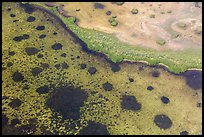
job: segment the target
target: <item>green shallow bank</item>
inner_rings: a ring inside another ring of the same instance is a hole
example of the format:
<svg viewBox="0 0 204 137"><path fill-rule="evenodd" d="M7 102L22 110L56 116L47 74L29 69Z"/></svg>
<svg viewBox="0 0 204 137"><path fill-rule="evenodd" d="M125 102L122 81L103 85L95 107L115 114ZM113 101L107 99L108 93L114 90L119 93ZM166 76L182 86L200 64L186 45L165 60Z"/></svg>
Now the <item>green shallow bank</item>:
<svg viewBox="0 0 204 137"><path fill-rule="evenodd" d="M121 42L116 38L113 35L102 32L95 30L88 29L82 28L78 26L74 23L75 19L74 17L67 18L61 15L56 9L56 7L48 7L44 5L44 3L35 2L31 3L34 4L42 6L47 9L51 11L56 15L61 18L68 28L72 30L75 34L86 43L89 49L99 52L104 53L110 59L114 62L119 62L123 60L136 61L144 61L148 62L149 65L156 65L160 63L163 64L168 67L168 68L171 72L178 73L184 72L189 69L202 69L202 53L201 49L189 49L182 51L169 51L167 50L162 52L151 49L135 46L129 45L125 43Z"/></svg>
<svg viewBox="0 0 204 137"><path fill-rule="evenodd" d="M119 71L113 73L112 69L105 59L84 52L79 44L74 42L74 38L62 27L57 19L51 15L39 9L31 13L26 13L24 9L20 7L19 3L3 3L2 6L2 68L2 92L3 134L68 134L82 134L91 121L104 125L99 128L102 133L119 134L119 135L130 134L179 134L183 131L188 131L189 134L202 134L202 108L197 107L197 101L202 98L202 89L194 90L187 85L185 79L182 77L171 74L162 69L158 69L145 66L127 63L121 63ZM172 122L164 131L155 124L154 120L157 115L167 115ZM126 104L125 106L122 100L126 96L130 96L133 101ZM162 95L168 97L170 101L167 105L161 102ZM75 88L69 88L68 93L60 92L63 86L72 86ZM136 107L139 111L135 111L126 108L133 106L138 103L142 105ZM66 105L73 107L73 102L78 106L70 112ZM89 71L93 66L97 71L94 74L92 69L92 76ZM107 90L104 89L104 84L108 82L112 87L106 85ZM23 40L18 41L18 36L24 36ZM86 64L85 68L81 70L81 64ZM147 89L150 86L154 87L151 91ZM65 120L61 117L64 115L68 117ZM72 101L64 105L69 99ZM72 27L78 28L73 23ZM152 76L153 71L157 76ZM43 91L41 87L47 87ZM69 112L62 112L67 109ZM28 18L33 22L28 22ZM35 17L35 21L31 16ZM69 118L73 117L77 119Z"/></svg>

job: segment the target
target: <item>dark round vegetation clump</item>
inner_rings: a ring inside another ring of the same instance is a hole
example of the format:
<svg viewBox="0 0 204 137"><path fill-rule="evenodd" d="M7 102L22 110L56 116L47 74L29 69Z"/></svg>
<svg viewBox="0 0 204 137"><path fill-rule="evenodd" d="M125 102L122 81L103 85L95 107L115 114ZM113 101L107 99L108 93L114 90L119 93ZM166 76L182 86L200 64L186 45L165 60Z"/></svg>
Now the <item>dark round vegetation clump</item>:
<svg viewBox="0 0 204 137"><path fill-rule="evenodd" d="M36 29L39 30L44 30L45 28L45 26L37 26Z"/></svg>
<svg viewBox="0 0 204 137"><path fill-rule="evenodd" d="M107 91L111 91L113 88L112 84L108 82L107 82L102 85L104 90Z"/></svg>
<svg viewBox="0 0 204 137"><path fill-rule="evenodd" d="M11 126L15 126L17 124L21 124L21 121L17 118L13 119L11 121Z"/></svg>
<svg viewBox="0 0 204 137"><path fill-rule="evenodd" d="M39 51L37 48L33 47L26 47L25 50L25 52L28 53L26 54L30 56L33 55L37 54Z"/></svg>
<svg viewBox="0 0 204 137"><path fill-rule="evenodd" d="M18 99L13 99L8 105L13 108L19 107L22 103L22 101Z"/></svg>
<svg viewBox="0 0 204 137"><path fill-rule="evenodd" d="M108 15L111 15L112 12L111 11L107 11L106 14L106 15L110 16Z"/></svg>
<svg viewBox="0 0 204 137"><path fill-rule="evenodd" d="M9 125L7 125L3 128L2 129L2 135L18 135L22 134L18 127L13 126Z"/></svg>
<svg viewBox="0 0 204 137"><path fill-rule="evenodd" d="M10 14L10 17L16 17L16 15L14 14Z"/></svg>
<svg viewBox="0 0 204 137"><path fill-rule="evenodd" d="M96 73L97 69L94 67L90 67L88 70L88 72L92 75Z"/></svg>
<svg viewBox="0 0 204 137"><path fill-rule="evenodd" d="M15 54L15 52L13 51L11 51L7 54L10 56L16 55Z"/></svg>
<svg viewBox="0 0 204 137"><path fill-rule="evenodd" d="M23 38L22 36L17 36L13 38L14 41L19 42L24 39Z"/></svg>
<svg viewBox="0 0 204 137"><path fill-rule="evenodd" d="M17 71L12 74L12 78L15 82L19 82L23 80L24 80L24 78L23 74Z"/></svg>
<svg viewBox="0 0 204 137"><path fill-rule="evenodd" d="M185 78L186 80L186 84L191 87L191 88L195 90L202 89L202 71L198 71L191 70L187 71L182 74Z"/></svg>
<svg viewBox="0 0 204 137"><path fill-rule="evenodd" d="M133 78L129 78L129 82L134 82L134 79Z"/></svg>
<svg viewBox="0 0 204 137"><path fill-rule="evenodd" d="M36 93L37 92L40 94L45 94L49 92L49 87L47 85L43 85L45 86L42 86L36 89Z"/></svg>
<svg viewBox="0 0 204 137"><path fill-rule="evenodd" d="M65 62L62 63L62 68L64 69L68 69L69 65Z"/></svg>
<svg viewBox="0 0 204 137"><path fill-rule="evenodd" d="M153 71L152 74L153 77L159 77L160 75L161 74L157 71Z"/></svg>
<svg viewBox="0 0 204 137"><path fill-rule="evenodd" d="M110 135L110 133L108 131L106 126L100 123L92 122L94 121L89 121L88 124L89 125L80 130L79 135Z"/></svg>
<svg viewBox="0 0 204 137"><path fill-rule="evenodd" d="M46 105L50 108L54 110L54 111L59 113L62 115L63 119L71 119L76 120L80 118L80 106L81 108L84 104L84 102L88 97L88 96L86 92L78 88L76 88L67 86L65 87L61 87L55 90L55 91L46 102Z"/></svg>
<svg viewBox="0 0 204 137"><path fill-rule="evenodd" d="M32 14L35 10L35 8L29 4L27 3L25 4L21 4L21 7L24 8L25 12L29 14Z"/></svg>
<svg viewBox="0 0 204 137"><path fill-rule="evenodd" d="M54 32L53 35L57 35L57 32Z"/></svg>
<svg viewBox="0 0 204 137"><path fill-rule="evenodd" d="M197 107L200 107L198 108L202 107L202 103L200 101L198 102L197 103Z"/></svg>
<svg viewBox="0 0 204 137"><path fill-rule="evenodd" d="M43 69L39 67L36 67L32 68L31 73L34 75L32 76L37 76L39 74L43 71Z"/></svg>
<svg viewBox="0 0 204 137"><path fill-rule="evenodd" d="M13 22L16 22L20 20L18 20L13 20Z"/></svg>
<svg viewBox="0 0 204 137"><path fill-rule="evenodd" d="M85 64L80 64L80 68L83 69L84 69L88 66Z"/></svg>
<svg viewBox="0 0 204 137"><path fill-rule="evenodd" d="M60 64L56 64L54 67L57 69L60 69Z"/></svg>
<svg viewBox="0 0 204 137"><path fill-rule="evenodd" d="M41 63L41 67L44 69L45 69L49 68L49 64L47 63Z"/></svg>
<svg viewBox="0 0 204 137"><path fill-rule="evenodd" d="M120 67L118 64L111 64L111 69L113 72L117 72L120 71L121 68Z"/></svg>
<svg viewBox="0 0 204 137"><path fill-rule="evenodd" d="M7 67L10 67L14 64L12 62L8 62L7 65Z"/></svg>
<svg viewBox="0 0 204 137"><path fill-rule="evenodd" d="M37 19L33 16L29 16L27 19L27 22L32 22L36 20Z"/></svg>
<svg viewBox="0 0 204 137"><path fill-rule="evenodd" d="M36 118L32 118L28 120L29 124L33 124L36 123Z"/></svg>
<svg viewBox="0 0 204 137"><path fill-rule="evenodd" d="M23 34L22 38L24 39L28 39L29 37L29 35L27 34Z"/></svg>
<svg viewBox="0 0 204 137"><path fill-rule="evenodd" d="M37 56L38 58L42 58L43 56L43 54L38 54Z"/></svg>
<svg viewBox="0 0 204 137"><path fill-rule="evenodd" d="M46 36L47 35L43 34L38 37L41 39L42 39L46 37Z"/></svg>
<svg viewBox="0 0 204 137"><path fill-rule="evenodd" d="M29 125L24 125L20 127L20 131L22 135L31 135L35 132L36 128L34 124L27 124Z"/></svg>
<svg viewBox="0 0 204 137"><path fill-rule="evenodd" d="M9 119L8 118L4 113L2 116L2 126L3 128L6 124L7 125Z"/></svg>
<svg viewBox="0 0 204 137"><path fill-rule="evenodd" d="M135 96L131 96L125 95L122 97L122 100L121 105L122 109L133 110L133 111L137 111L141 110L141 104L136 100Z"/></svg>
<svg viewBox="0 0 204 137"><path fill-rule="evenodd" d="M11 8L7 8L8 11L11 11Z"/></svg>
<svg viewBox="0 0 204 137"><path fill-rule="evenodd" d="M6 100L10 97L7 96L4 96L3 95L2 100Z"/></svg>
<svg viewBox="0 0 204 137"><path fill-rule="evenodd" d="M103 4L99 3L95 3L94 6L95 9L104 9L105 6Z"/></svg>
<svg viewBox="0 0 204 137"><path fill-rule="evenodd" d="M182 131L181 130L180 135L187 135L190 134L186 131Z"/></svg>
<svg viewBox="0 0 204 137"><path fill-rule="evenodd" d="M52 45L52 49L57 50L63 49L62 48L62 44L58 43L56 43Z"/></svg>
<svg viewBox="0 0 204 137"><path fill-rule="evenodd" d="M168 104L170 100L169 99L168 97L163 96L162 95L161 100L164 104Z"/></svg>
<svg viewBox="0 0 204 137"><path fill-rule="evenodd" d="M148 86L147 89L147 90L152 91L154 88L152 86Z"/></svg>
<svg viewBox="0 0 204 137"><path fill-rule="evenodd" d="M24 39L28 39L29 37L29 35L27 34L22 35L24 36L17 36L13 38L13 40L18 42L24 40Z"/></svg>
<svg viewBox="0 0 204 137"><path fill-rule="evenodd" d="M170 128L172 126L172 122L171 119L167 116L163 114L159 115L156 115L154 119L154 123L161 129L165 129L163 130Z"/></svg>
<svg viewBox="0 0 204 137"><path fill-rule="evenodd" d="M66 57L66 53L64 53L60 55L62 56L60 57Z"/></svg>

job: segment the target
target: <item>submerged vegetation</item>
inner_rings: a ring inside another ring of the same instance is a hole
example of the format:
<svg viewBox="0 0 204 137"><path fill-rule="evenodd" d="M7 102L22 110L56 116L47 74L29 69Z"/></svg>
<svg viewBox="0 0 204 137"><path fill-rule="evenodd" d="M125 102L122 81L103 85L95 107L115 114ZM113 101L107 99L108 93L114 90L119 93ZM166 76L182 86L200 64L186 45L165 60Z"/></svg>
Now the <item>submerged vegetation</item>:
<svg viewBox="0 0 204 137"><path fill-rule="evenodd" d="M174 31L172 31L171 37L174 39L180 37L182 35L178 32Z"/></svg>
<svg viewBox="0 0 204 137"><path fill-rule="evenodd" d="M96 42L96 52L102 43L101 51L106 45L112 60L116 61L124 60L113 54L113 50L107 45L114 46L121 43L112 37L103 33L81 29L73 23L76 18L69 18L68 20L57 12L55 7L50 8L55 14L42 8L31 5L16 3L4 2L2 8L2 78L2 119L3 123L2 128L3 134L13 134L56 135L72 135L101 134L105 135L116 134L201 134L202 120L202 110L197 99L200 95L202 88L202 79L201 72L198 73L190 72L186 74L185 79L181 76L176 76L161 69L154 67L150 67L145 64L125 62L121 63L114 63L109 60L104 59L104 55L92 51L85 48L86 44L77 37L69 28L80 34L85 34L83 40L91 45ZM130 52L133 48L122 44L124 51L126 46ZM117 54L121 52L117 47L113 49ZM145 54L142 47L141 51L141 57ZM67 26L56 16L58 14ZM185 115L190 114L187 121ZM110 44L113 40L114 44ZM151 55L154 56L154 51ZM103 43L104 41L109 43Z"/></svg>
<svg viewBox="0 0 204 137"><path fill-rule="evenodd" d="M131 10L132 15L133 14L137 14L138 13L138 9L135 9L135 8Z"/></svg>
<svg viewBox="0 0 204 137"><path fill-rule="evenodd" d="M149 17L151 18L155 18L155 14L151 14Z"/></svg>
<svg viewBox="0 0 204 137"><path fill-rule="evenodd" d="M126 2L114 2L118 5L122 5Z"/></svg>
<svg viewBox="0 0 204 137"><path fill-rule="evenodd" d="M160 38L159 37L156 41L156 43L162 46L166 44L166 41L164 39Z"/></svg>
<svg viewBox="0 0 204 137"><path fill-rule="evenodd" d="M112 18L111 16L109 20L108 20L111 25L113 26L117 26L118 25L118 21L116 20L116 16L112 16Z"/></svg>
<svg viewBox="0 0 204 137"><path fill-rule="evenodd" d="M179 22L178 24L177 22L177 26L182 29L186 29L187 28L187 24L183 22Z"/></svg>

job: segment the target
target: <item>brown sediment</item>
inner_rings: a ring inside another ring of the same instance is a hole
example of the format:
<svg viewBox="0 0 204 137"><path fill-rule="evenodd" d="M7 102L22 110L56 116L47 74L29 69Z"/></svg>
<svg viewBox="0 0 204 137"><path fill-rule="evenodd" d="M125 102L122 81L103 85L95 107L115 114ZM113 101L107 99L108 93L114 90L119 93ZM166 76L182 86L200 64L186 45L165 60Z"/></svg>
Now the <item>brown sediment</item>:
<svg viewBox="0 0 204 137"><path fill-rule="evenodd" d="M56 7L57 11L62 15L67 18L71 17L73 16L69 16L67 12L62 9L62 7L58 7L60 6Z"/></svg>
<svg viewBox="0 0 204 137"><path fill-rule="evenodd" d="M55 3L53 2L45 2L44 4L49 7L54 7L55 5Z"/></svg>

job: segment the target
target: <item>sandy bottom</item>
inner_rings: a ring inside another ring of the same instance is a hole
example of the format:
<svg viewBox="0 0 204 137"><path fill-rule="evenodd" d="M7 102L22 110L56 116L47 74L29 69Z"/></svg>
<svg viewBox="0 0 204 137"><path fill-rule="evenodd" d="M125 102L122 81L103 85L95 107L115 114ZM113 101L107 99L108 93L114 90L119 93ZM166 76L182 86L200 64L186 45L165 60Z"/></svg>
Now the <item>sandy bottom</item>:
<svg viewBox="0 0 204 137"><path fill-rule="evenodd" d="M161 3L153 2L155 3L147 2L144 3L140 2L127 2L121 6L119 6L110 2L99 2L104 5L104 9L96 9L93 2L88 3L78 2L61 2L59 3L51 3L54 5L61 5L60 7L63 11L65 15L75 16L78 20L78 24L80 27L98 30L109 33L112 33L122 41L128 43L132 45L142 46L159 50L164 50L168 49L173 50L183 50L187 48L193 47L198 48L202 48L202 34L196 34L195 30L202 26L201 19L202 21L202 7L199 8L194 6L194 3L173 2L169 3ZM109 24L108 20L109 18L115 15L117 16L116 20L119 22L118 26L114 27ZM159 46L156 42L160 38L165 39L166 43L164 46ZM179 28L176 24L179 22L186 23L187 27L185 29ZM131 11L133 8L137 8L140 12L137 14L132 14ZM172 38L173 33L180 33L180 36L176 38ZM106 15L106 11L111 11L111 15ZM155 15L155 18L150 18L151 13ZM81 9L78 12L77 9ZM168 13L169 10L172 13Z"/></svg>

